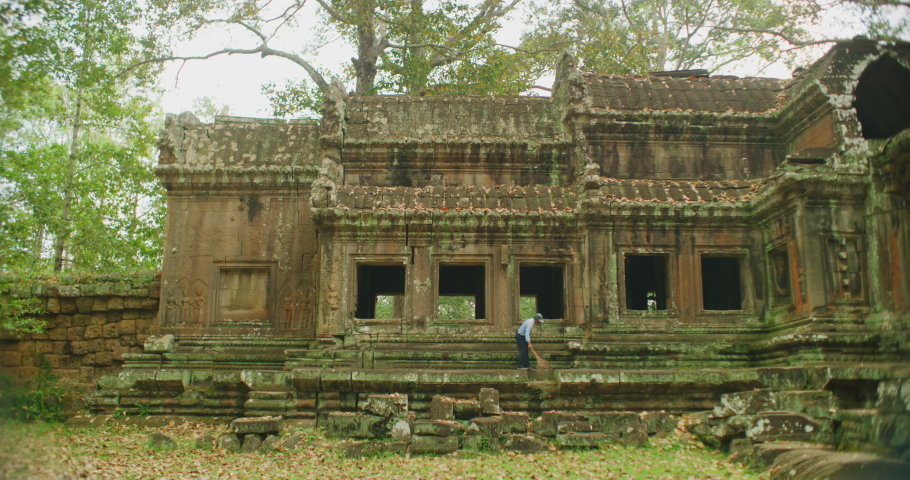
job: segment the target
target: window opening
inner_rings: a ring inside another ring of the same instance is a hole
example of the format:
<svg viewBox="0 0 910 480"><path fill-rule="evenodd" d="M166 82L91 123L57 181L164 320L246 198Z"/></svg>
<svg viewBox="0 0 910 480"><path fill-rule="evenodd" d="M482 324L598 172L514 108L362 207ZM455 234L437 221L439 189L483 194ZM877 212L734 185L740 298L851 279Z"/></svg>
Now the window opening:
<svg viewBox="0 0 910 480"><path fill-rule="evenodd" d="M400 265L359 265L357 273L357 302L355 317L359 319L380 319L401 318L403 314L403 309L405 286L405 267Z"/></svg>
<svg viewBox="0 0 910 480"><path fill-rule="evenodd" d="M701 256L703 301L703 310L742 310L741 270L739 257L727 256Z"/></svg>
<svg viewBox="0 0 910 480"><path fill-rule="evenodd" d="M560 266L523 266L519 269L520 285L520 297L531 296L536 299L536 311L542 314L544 318L559 319L564 318L565 303L564 296L564 267Z"/></svg>
<svg viewBox="0 0 910 480"><path fill-rule="evenodd" d="M439 281L437 317L446 320L485 319L485 267L481 265L439 265Z"/></svg>
<svg viewBox="0 0 910 480"><path fill-rule="evenodd" d="M863 137L869 139L881 139L890 137L910 127L910 72L890 56L886 55L868 66L860 76L855 92L855 100L853 105L857 112L857 117L862 127Z"/></svg>
<svg viewBox="0 0 910 480"><path fill-rule="evenodd" d="M519 319L525 319L533 317L538 311L537 304L537 295L521 295L519 299Z"/></svg>
<svg viewBox="0 0 910 480"><path fill-rule="evenodd" d="M626 306L627 310L650 311L667 310L668 287L667 256L663 255L625 255L625 274Z"/></svg>

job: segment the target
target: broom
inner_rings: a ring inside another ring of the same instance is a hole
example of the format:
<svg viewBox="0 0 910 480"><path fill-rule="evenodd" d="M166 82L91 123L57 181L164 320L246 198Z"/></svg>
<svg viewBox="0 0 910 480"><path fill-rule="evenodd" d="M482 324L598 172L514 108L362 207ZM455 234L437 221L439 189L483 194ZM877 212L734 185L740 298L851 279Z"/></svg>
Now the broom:
<svg viewBox="0 0 910 480"><path fill-rule="evenodd" d="M535 357L537 362L538 370L543 371L547 371L552 370L552 366L550 362L545 359L534 350L532 348L532 351Z"/></svg>

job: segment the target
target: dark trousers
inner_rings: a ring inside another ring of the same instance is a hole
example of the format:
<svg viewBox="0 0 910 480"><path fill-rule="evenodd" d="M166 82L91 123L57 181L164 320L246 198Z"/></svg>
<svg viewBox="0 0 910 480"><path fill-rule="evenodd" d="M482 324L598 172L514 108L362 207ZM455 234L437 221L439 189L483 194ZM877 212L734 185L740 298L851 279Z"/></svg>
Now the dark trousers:
<svg viewBox="0 0 910 480"><path fill-rule="evenodd" d="M518 362L518 368L530 368L528 348L528 345L524 335L516 334L516 341L519 353Z"/></svg>

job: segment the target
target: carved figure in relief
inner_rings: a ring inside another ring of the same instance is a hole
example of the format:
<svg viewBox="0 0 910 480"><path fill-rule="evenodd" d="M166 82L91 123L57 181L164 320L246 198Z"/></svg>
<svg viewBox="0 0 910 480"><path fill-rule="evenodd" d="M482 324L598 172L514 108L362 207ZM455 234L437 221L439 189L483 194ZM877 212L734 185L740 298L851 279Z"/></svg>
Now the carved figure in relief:
<svg viewBox="0 0 910 480"><path fill-rule="evenodd" d="M182 290L173 286L168 292L168 295L166 299L165 310L165 326L169 327L173 327L178 325L180 321L182 308L181 302L182 296Z"/></svg>
<svg viewBox="0 0 910 480"><path fill-rule="evenodd" d="M189 296L184 296L181 301L181 312L180 317L183 325L191 325L193 320L195 317L191 315L191 310L193 307L193 298Z"/></svg>
<svg viewBox="0 0 910 480"><path fill-rule="evenodd" d="M286 313L285 320L284 324L285 328L291 328L294 326L295 310L294 306L295 304L295 300L292 296L288 295L283 298L283 307Z"/></svg>
<svg viewBox="0 0 910 480"><path fill-rule="evenodd" d="M203 326L203 321L206 301L202 294L202 290L197 288L196 292L196 296L192 300L192 305L195 310L196 308L195 325L198 326Z"/></svg>

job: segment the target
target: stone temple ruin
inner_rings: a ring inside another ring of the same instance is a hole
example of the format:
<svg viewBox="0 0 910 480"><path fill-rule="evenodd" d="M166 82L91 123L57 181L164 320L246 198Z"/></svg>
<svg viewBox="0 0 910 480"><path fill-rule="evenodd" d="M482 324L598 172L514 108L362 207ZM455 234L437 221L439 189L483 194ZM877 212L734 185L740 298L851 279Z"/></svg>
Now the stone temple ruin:
<svg viewBox="0 0 910 480"><path fill-rule="evenodd" d="M169 116L160 141L159 176L169 195L157 334L140 353L126 354L122 374L102 378L88 405L97 413L143 408L152 414L236 417L274 416L312 421L357 438L381 436L403 419L414 419L412 447L444 452L459 447L459 427L425 426L427 420L475 419L473 429L509 444L548 436L558 445L588 445L631 434L653 434L673 428L675 414L704 411L697 430L720 447L785 439L864 447L899 458L910 446L910 343L910 44L881 44L860 39L837 45L819 61L789 80L712 76L695 71L626 76L581 72L568 55L560 60L552 98L355 96L334 84L319 122L220 117L205 125L189 114ZM554 371L516 372L514 333L525 311L545 316L533 340Z"/></svg>

